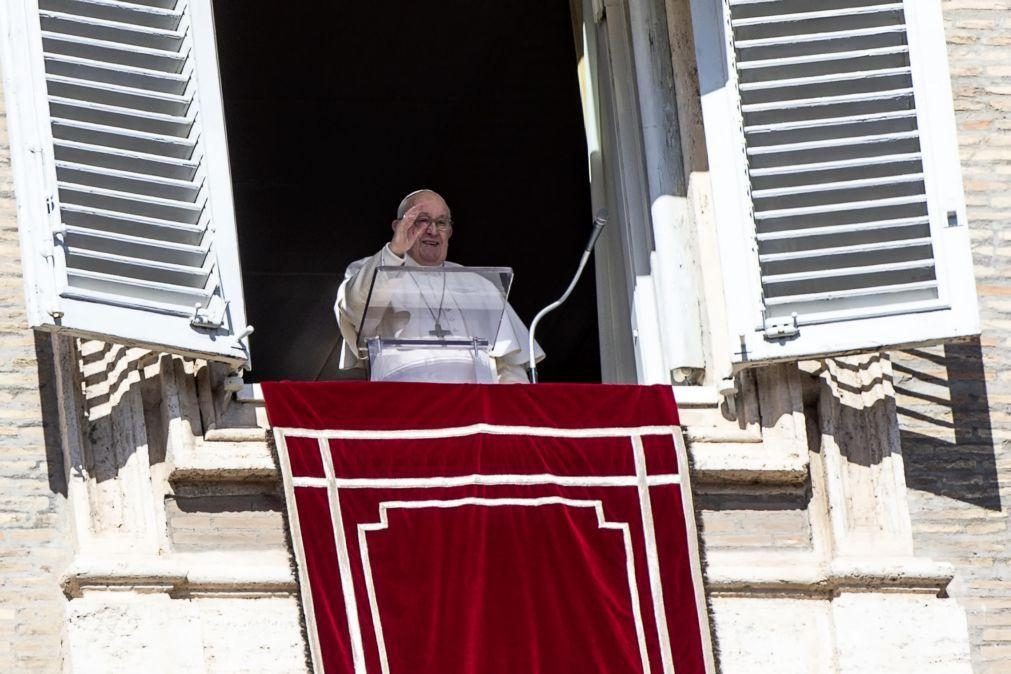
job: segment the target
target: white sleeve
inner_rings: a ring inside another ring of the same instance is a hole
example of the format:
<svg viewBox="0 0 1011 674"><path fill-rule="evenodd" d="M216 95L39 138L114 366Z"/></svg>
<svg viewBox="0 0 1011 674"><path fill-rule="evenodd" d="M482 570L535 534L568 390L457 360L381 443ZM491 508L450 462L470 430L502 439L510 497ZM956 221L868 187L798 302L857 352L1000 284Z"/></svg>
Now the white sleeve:
<svg viewBox="0 0 1011 674"><path fill-rule="evenodd" d="M359 260L349 265L345 273L345 278L339 289L334 309L341 333L344 339L344 348L341 355L341 369L361 366L352 346L355 342L368 298L369 289L376 269L380 266L396 266L405 264L407 258L398 256L386 245L372 257Z"/></svg>
<svg viewBox="0 0 1011 674"><path fill-rule="evenodd" d="M496 360L514 365L518 365L525 370L529 363L529 333L527 328L511 306L507 303L505 309L496 342L491 354ZM535 362L540 362L546 355L539 345L535 340L534 347Z"/></svg>
<svg viewBox="0 0 1011 674"><path fill-rule="evenodd" d="M526 370L523 366L511 363L499 359L496 360L497 378L499 384L525 384L530 383L527 375Z"/></svg>

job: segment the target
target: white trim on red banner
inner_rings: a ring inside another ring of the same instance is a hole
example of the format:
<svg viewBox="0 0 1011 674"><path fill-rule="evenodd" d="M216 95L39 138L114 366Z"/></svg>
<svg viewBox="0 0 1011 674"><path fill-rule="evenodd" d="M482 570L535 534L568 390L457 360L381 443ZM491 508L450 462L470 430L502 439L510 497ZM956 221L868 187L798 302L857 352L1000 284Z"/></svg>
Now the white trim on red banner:
<svg viewBox="0 0 1011 674"><path fill-rule="evenodd" d="M561 476L550 474L472 474L460 476L443 476L420 478L334 478L337 487L343 489L357 489L380 488L404 489L470 486L511 486L556 485L568 487L636 487L640 485L640 477L632 476ZM669 474L646 476L646 487L679 485L681 481L680 475ZM303 477L292 477L294 487L327 487L327 478Z"/></svg>
<svg viewBox="0 0 1011 674"><path fill-rule="evenodd" d="M710 639L691 495L686 487L687 475L668 473L649 475L642 436L666 436L673 437L679 473L687 473L687 454L680 426L654 426L578 429L501 425L481 423L463 427L374 431L352 430L320 430L274 427L300 577L305 614L314 669L322 673L321 653L307 574L305 550L298 532L298 516L294 495L295 488L327 488L330 515L346 612L355 674L367 674L358 604L340 502L340 489L427 489L481 486L635 487L638 493L646 566L663 674L675 674L650 491L650 487L677 486L681 494L702 636L704 642L707 671L713 671ZM571 438L628 438L636 474L632 475L577 476L546 474L476 474L453 476L389 478L338 478L335 471L328 440L391 440L455 438L479 434ZM368 600L383 674L390 673L367 544L367 533L389 528L387 510L393 508L413 508L516 505L521 506L560 505L595 508L600 528L621 530L625 544L632 606L644 673L651 672L630 531L627 522L607 522L603 510L603 502L551 496L534 498L485 498L471 497L448 500L388 501L379 504L379 523L358 524L358 540ZM286 439L290 437L317 439L325 477L292 476Z"/></svg>
<svg viewBox="0 0 1011 674"><path fill-rule="evenodd" d="M635 578L634 559L631 536L628 523L620 522L608 522L604 516L602 501L578 500L553 496L534 498L491 498L469 497L447 500L397 501L382 502L379 506L380 522L358 525L359 544L365 580L381 663L382 674L390 674L378 605L376 601L371 565L368 553L367 533L388 529L389 525L387 511L393 509L454 508L464 506L500 507L504 506L537 507L555 505L583 508L594 508L599 528L621 531L623 539L631 605L644 674L651 674L637 582Z"/></svg>
<svg viewBox="0 0 1011 674"><path fill-rule="evenodd" d="M324 671L319 635L315 622L315 609L306 562L306 555L301 534L301 525L294 493L295 486L290 478L291 470L285 435L275 432L274 437L283 479L283 487L285 494L292 547L296 557L301 597L301 606L306 625L313 671L322 674Z"/></svg>
<svg viewBox="0 0 1011 674"><path fill-rule="evenodd" d="M648 572L655 620L657 628L664 674L674 674L674 668L663 594L659 561L654 525L652 505L649 490L650 486L644 447L640 436L633 436L631 440L636 471L636 475Z"/></svg>
<svg viewBox="0 0 1011 674"><path fill-rule="evenodd" d="M366 674L363 643L356 599L340 504L338 489L336 485L333 461L327 440L321 438L318 443L326 477L331 520L336 548L340 576L346 611L351 642L353 666L356 674Z"/></svg>
<svg viewBox="0 0 1011 674"><path fill-rule="evenodd" d="M500 435L513 435L541 437L579 438L614 437L612 438L652 436L660 435L669 436L680 430L680 426L655 426L571 429L567 428L504 425L479 423L466 426L431 429L357 430L323 430L281 427L274 428L275 432L281 432L288 436L315 439L385 440L394 439L441 439L481 434Z"/></svg>

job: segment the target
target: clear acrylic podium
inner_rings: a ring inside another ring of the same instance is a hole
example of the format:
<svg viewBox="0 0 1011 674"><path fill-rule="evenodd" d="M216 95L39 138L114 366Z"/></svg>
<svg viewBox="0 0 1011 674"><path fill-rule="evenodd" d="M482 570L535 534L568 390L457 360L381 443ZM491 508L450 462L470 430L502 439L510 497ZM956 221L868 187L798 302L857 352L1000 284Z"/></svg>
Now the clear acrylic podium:
<svg viewBox="0 0 1011 674"><path fill-rule="evenodd" d="M497 380L495 366L490 353L496 342L513 276L512 269L503 267L449 267L379 266L374 274L357 339L359 357L368 361L371 381L404 381L458 383L493 383Z"/></svg>

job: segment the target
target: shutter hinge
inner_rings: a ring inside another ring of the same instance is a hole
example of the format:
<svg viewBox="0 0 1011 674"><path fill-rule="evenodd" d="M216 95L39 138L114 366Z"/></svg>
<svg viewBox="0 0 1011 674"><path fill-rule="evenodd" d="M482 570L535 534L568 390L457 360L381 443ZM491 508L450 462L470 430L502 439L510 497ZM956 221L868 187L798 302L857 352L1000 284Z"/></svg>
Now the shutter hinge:
<svg viewBox="0 0 1011 674"><path fill-rule="evenodd" d="M223 327L225 311L228 303L217 295L212 295L210 299L206 304L196 303L190 324L195 327L210 329L217 329Z"/></svg>
<svg viewBox="0 0 1011 674"><path fill-rule="evenodd" d="M763 332L765 339L770 341L784 339L794 338L800 335L800 329L797 323L797 314L793 313L788 317L765 318Z"/></svg>

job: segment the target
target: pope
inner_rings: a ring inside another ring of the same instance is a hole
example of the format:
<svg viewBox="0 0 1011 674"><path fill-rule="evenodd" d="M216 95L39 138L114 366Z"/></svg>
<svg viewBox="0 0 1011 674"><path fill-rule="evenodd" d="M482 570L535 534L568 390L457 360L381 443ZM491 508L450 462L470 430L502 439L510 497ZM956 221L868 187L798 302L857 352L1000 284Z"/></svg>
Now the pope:
<svg viewBox="0 0 1011 674"><path fill-rule="evenodd" d="M366 365L359 357L355 347L374 273L379 266L413 266L431 268L460 268L457 264L447 261L448 245L453 232L453 222L449 206L442 196L428 188L409 193L400 203L392 227L392 238L375 254L352 263L345 272L345 278L339 289L335 311L344 342L341 357L341 368L362 368ZM373 371L373 379L425 381L477 381L460 372L473 371L473 366L459 368L459 351L455 356L449 350L419 349L412 352L405 352L393 366L386 364L382 372ZM491 381L502 383L524 383L528 381L525 368L529 361L527 329L508 303L501 320L496 341L490 352L494 368ZM446 278L464 279L460 274L442 274L441 298L438 288L416 287L434 322L434 329L427 334L443 334L443 322L451 328L453 313L445 304ZM544 352L535 344L536 360L544 358Z"/></svg>

